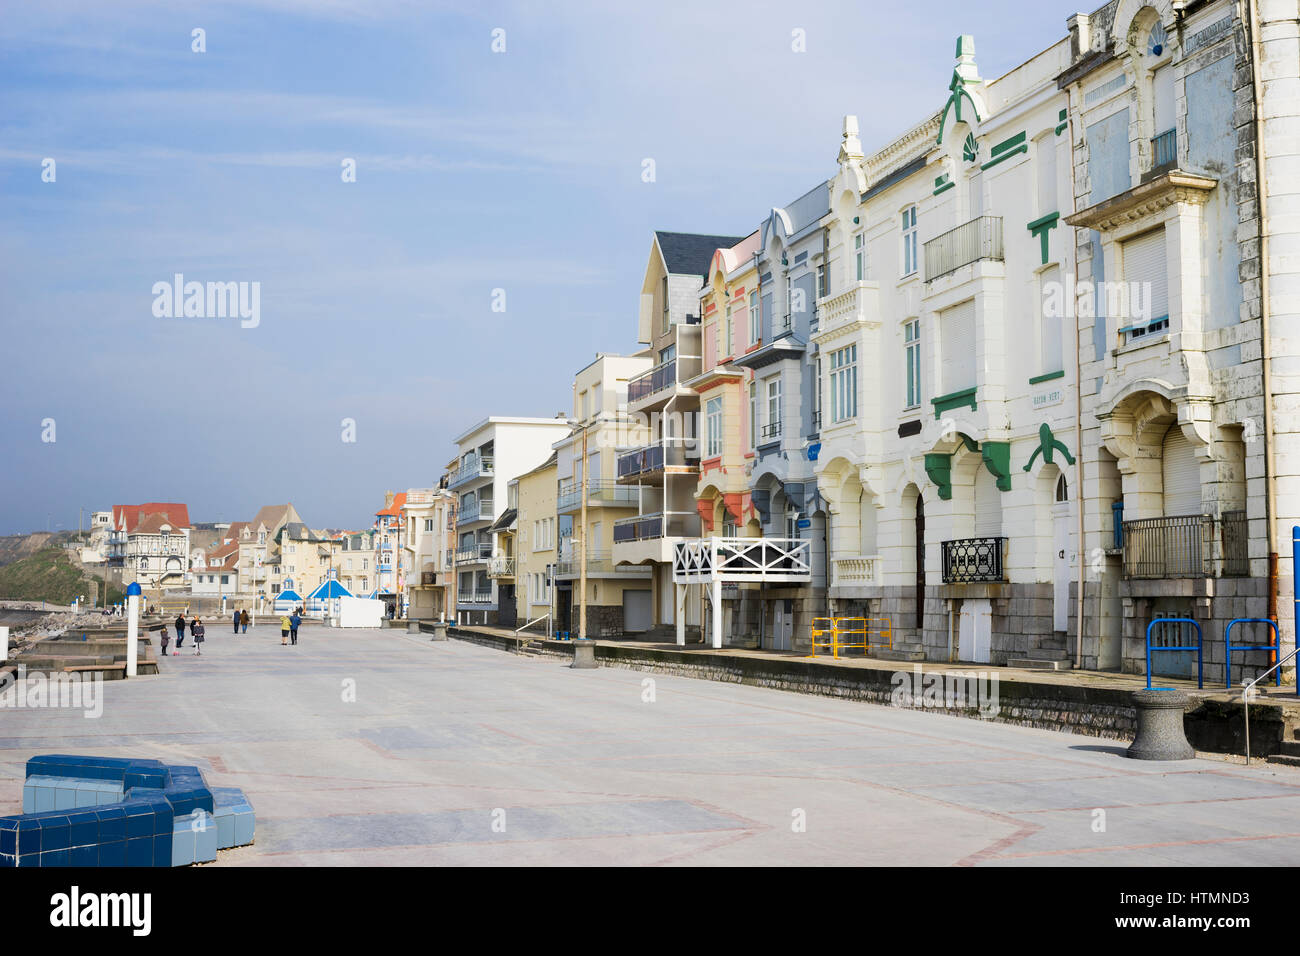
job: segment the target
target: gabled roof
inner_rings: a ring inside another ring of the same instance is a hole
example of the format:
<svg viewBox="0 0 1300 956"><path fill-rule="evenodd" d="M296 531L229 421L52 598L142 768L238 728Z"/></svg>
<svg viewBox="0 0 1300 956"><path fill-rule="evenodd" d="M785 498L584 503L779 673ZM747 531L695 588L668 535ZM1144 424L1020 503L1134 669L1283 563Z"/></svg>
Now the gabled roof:
<svg viewBox="0 0 1300 956"><path fill-rule="evenodd" d="M114 505L112 511L112 523L114 528L120 531L134 532L142 516L152 514L165 514L167 522L176 530L189 529L190 523L187 506L182 503L150 502L138 505Z"/></svg>
<svg viewBox="0 0 1300 956"><path fill-rule="evenodd" d="M712 256L717 249L735 247L744 237L655 231L655 236L668 273L676 275L695 275L702 278L707 275Z"/></svg>
<svg viewBox="0 0 1300 956"><path fill-rule="evenodd" d="M378 516L400 516L407 497L406 491L395 494L391 505L374 513Z"/></svg>
<svg viewBox="0 0 1300 956"><path fill-rule="evenodd" d="M251 529L257 530L264 526L269 531L274 531L290 521L302 521L291 503L280 505L264 506L259 510L250 523Z"/></svg>
<svg viewBox="0 0 1300 956"><path fill-rule="evenodd" d="M487 529L492 532L506 530L514 526L517 516L517 509L513 508L507 508L497 520Z"/></svg>

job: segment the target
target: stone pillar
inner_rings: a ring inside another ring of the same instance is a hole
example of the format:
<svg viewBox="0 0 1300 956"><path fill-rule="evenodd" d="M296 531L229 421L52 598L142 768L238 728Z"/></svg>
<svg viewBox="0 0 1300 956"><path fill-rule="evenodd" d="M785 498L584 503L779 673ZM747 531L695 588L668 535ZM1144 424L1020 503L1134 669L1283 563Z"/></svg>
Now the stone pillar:
<svg viewBox="0 0 1300 956"><path fill-rule="evenodd" d="M1142 689L1132 694L1136 709L1137 727L1135 738L1125 755L1130 758L1148 760L1180 760L1193 759L1196 753L1187 741L1183 726L1183 715L1189 697L1175 689Z"/></svg>
<svg viewBox="0 0 1300 956"><path fill-rule="evenodd" d="M685 631L686 623L685 619L686 597L686 585L680 584L674 584L675 591L676 643L680 646L685 646Z"/></svg>
<svg viewBox="0 0 1300 956"><path fill-rule="evenodd" d="M711 616L712 648L717 649L722 648L723 624L722 591L722 585L719 579L715 578L710 584L711 600L713 612Z"/></svg>
<svg viewBox="0 0 1300 956"><path fill-rule="evenodd" d="M448 640L448 636L447 632L448 624L446 621L436 621L432 623L433 633L431 639L433 641L444 641Z"/></svg>
<svg viewBox="0 0 1300 956"><path fill-rule="evenodd" d="M571 667L575 669L593 669L597 667L594 652L597 641L579 638L572 641L574 657Z"/></svg>

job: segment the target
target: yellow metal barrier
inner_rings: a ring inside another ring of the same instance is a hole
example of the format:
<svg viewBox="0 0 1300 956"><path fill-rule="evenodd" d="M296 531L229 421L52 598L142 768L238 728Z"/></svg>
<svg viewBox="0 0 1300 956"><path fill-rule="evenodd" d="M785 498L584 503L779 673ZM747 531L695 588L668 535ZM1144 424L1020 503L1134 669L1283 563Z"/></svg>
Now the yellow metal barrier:
<svg viewBox="0 0 1300 956"><path fill-rule="evenodd" d="M813 618L811 633L812 652L808 657L816 657L818 647L829 648L834 658L838 659L840 650L861 649L865 656L872 647L883 647L892 649L892 622L890 618L842 617L828 618Z"/></svg>

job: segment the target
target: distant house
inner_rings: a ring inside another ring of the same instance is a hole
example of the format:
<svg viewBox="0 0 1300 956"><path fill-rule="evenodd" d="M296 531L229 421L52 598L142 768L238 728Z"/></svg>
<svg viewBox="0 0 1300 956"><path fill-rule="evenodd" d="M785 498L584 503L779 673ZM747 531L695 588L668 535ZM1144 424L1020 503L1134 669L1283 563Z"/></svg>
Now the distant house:
<svg viewBox="0 0 1300 956"><path fill-rule="evenodd" d="M151 502L139 505L115 505L112 510L107 563L121 582L139 582L143 588L180 588L188 583L190 546L189 541L190 523L187 506L182 503Z"/></svg>

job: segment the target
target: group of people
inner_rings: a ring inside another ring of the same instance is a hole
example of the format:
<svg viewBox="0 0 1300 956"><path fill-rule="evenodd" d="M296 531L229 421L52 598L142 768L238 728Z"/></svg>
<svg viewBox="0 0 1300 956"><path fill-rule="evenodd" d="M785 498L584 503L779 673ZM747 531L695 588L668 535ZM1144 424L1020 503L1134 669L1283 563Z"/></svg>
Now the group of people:
<svg viewBox="0 0 1300 956"><path fill-rule="evenodd" d="M205 629L203 623L197 615L187 621L184 612L180 612L173 623L175 628L176 640L173 655L178 657L185 638L187 626L191 635L195 655L201 655L201 646L204 641ZM296 645L298 641L298 631L302 621L303 608L299 606L291 615L281 617L282 645ZM232 613L232 627L235 634L246 634L250 623L250 616L247 609L236 609ZM165 623L160 634L161 655L167 656L171 638Z"/></svg>
<svg viewBox="0 0 1300 956"><path fill-rule="evenodd" d="M201 656L201 646L205 639L205 628L200 618L196 614L188 623L182 611L174 621L176 636L176 642L173 656L179 656L183 643L188 625L196 655ZM167 656L170 639L166 624L161 629L160 640L161 652L162 656Z"/></svg>

